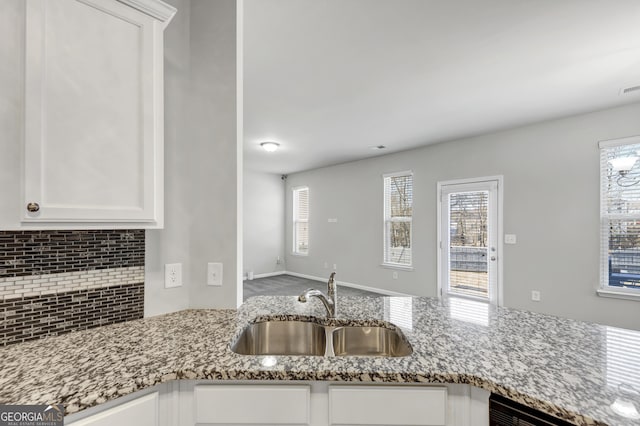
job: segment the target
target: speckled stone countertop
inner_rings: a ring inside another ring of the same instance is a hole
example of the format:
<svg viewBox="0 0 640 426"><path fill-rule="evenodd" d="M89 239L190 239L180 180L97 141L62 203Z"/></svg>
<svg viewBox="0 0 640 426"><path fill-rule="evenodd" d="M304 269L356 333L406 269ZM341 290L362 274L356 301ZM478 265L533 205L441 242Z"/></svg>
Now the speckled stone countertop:
<svg viewBox="0 0 640 426"><path fill-rule="evenodd" d="M611 406L622 398L640 408L640 396L633 392L620 393L620 383L637 387L640 382L640 332L632 331L458 300L389 297L371 298L341 297L336 324L392 322L401 328L414 350L412 355L401 358L284 356L271 357L238 355L232 352L230 346L245 325L257 318L325 318L324 308L316 298L304 305L292 297L253 297L236 310L189 310L0 348L0 403L27 404L63 403L69 414L165 381L180 379L244 380L248 379L466 383L497 393L580 425L639 425L640 420L618 416Z"/></svg>

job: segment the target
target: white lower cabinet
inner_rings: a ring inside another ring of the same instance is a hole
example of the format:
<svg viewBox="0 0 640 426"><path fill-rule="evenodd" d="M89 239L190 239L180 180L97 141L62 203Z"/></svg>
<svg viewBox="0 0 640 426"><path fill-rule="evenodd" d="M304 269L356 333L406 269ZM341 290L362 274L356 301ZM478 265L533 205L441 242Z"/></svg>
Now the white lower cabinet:
<svg viewBox="0 0 640 426"><path fill-rule="evenodd" d="M447 398L447 387L419 386L338 386L329 386L329 422L331 426L352 425L367 425L446 426Z"/></svg>
<svg viewBox="0 0 640 426"><path fill-rule="evenodd" d="M230 381L184 380L170 382L99 405L66 417L65 424L76 426L219 426L223 425L318 426L362 426L373 425L400 426L488 426L488 404L489 392L472 386L460 384L401 384L269 381Z"/></svg>
<svg viewBox="0 0 640 426"><path fill-rule="evenodd" d="M65 421L65 425L80 426L111 426L115 425L122 426L159 426L158 405L159 395L157 391L134 399L85 418L74 422L70 422Z"/></svg>
<svg viewBox="0 0 640 426"><path fill-rule="evenodd" d="M195 423L200 424L225 425L262 425L266 424L275 425L310 425L310 385L222 385L195 385L194 395Z"/></svg>

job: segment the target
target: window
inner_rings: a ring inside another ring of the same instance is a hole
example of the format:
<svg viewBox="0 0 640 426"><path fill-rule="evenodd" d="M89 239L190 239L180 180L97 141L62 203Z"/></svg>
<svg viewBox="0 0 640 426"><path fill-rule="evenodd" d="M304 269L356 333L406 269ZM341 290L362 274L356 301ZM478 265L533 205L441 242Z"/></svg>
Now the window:
<svg viewBox="0 0 640 426"><path fill-rule="evenodd" d="M412 217L412 205L413 179L411 171L383 175L384 185L384 246L383 265L411 267L412 263L411 245Z"/></svg>
<svg viewBox="0 0 640 426"><path fill-rule="evenodd" d="M598 293L604 296L640 298L640 164L638 160L640 156L640 136L616 140L600 142L601 190L601 287Z"/></svg>
<svg viewBox="0 0 640 426"><path fill-rule="evenodd" d="M293 188L293 254L307 255L309 246L309 191L308 187Z"/></svg>

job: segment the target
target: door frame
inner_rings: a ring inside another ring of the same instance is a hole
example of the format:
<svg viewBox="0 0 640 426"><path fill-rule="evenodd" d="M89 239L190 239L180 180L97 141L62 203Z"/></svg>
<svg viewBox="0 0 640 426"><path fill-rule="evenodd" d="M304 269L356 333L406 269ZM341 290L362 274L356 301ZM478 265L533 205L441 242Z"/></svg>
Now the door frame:
<svg viewBox="0 0 640 426"><path fill-rule="evenodd" d="M489 300L489 303L494 303L499 306L503 306L503 248L504 244L503 223L503 197L504 179L503 175L497 175L493 176L488 176L460 179L441 181L437 181L437 222L436 220L437 234L436 248L437 254L437 293L439 298L445 297L442 280L443 278L442 263L443 259L442 230L442 186L481 183L493 181L497 183L497 188L496 192L497 200L497 237L496 235L497 242L496 289L497 296L495 300Z"/></svg>

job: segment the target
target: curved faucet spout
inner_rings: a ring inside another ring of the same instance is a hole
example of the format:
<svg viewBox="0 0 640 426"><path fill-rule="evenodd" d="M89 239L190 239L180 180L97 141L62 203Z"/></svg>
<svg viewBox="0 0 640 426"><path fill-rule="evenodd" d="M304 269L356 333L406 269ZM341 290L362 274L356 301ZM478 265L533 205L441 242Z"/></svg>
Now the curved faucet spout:
<svg viewBox="0 0 640 426"><path fill-rule="evenodd" d="M303 303L307 302L309 297L317 297L324 296L324 295L321 291L311 288L309 288L299 295L298 300Z"/></svg>

